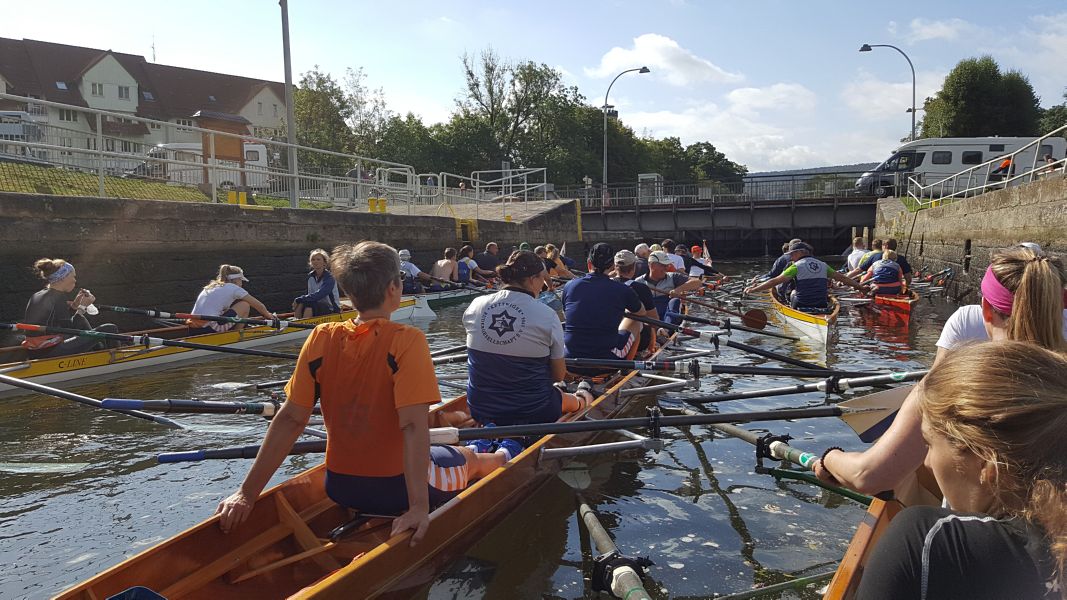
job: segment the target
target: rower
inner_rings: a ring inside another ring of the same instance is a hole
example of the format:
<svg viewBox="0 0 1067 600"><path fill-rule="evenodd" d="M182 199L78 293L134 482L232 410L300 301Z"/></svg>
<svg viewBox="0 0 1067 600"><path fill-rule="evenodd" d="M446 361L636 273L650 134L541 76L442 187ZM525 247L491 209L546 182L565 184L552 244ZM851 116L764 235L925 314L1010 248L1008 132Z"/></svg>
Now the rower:
<svg viewBox="0 0 1067 600"><path fill-rule="evenodd" d="M866 243L864 238L858 236L853 239L851 252L846 259L846 267L849 272L858 268L859 266L859 262L866 253Z"/></svg>
<svg viewBox="0 0 1067 600"><path fill-rule="evenodd" d="M454 282L459 282L459 266L456 249L451 247L444 250L444 257L436 262L431 269L431 277L435 279L435 283L430 288L445 289L439 280Z"/></svg>
<svg viewBox="0 0 1067 600"><path fill-rule="evenodd" d="M676 253L680 247L684 252L684 245L680 245L669 238L662 241L661 245L663 250L667 255L671 262L670 272L677 272L686 273L686 268L685 263L680 254Z"/></svg>
<svg viewBox="0 0 1067 600"><path fill-rule="evenodd" d="M668 313L681 313L681 298L685 293L700 290L703 286L701 279L688 277L682 272L667 272L672 263L669 257L664 251L653 251L648 258L650 274L638 277L636 281L644 284L659 294L654 292L654 303L658 313L658 318L665 320L673 324L679 324L681 320L676 317L668 318Z"/></svg>
<svg viewBox="0 0 1067 600"><path fill-rule="evenodd" d="M795 279L796 287L788 301L793 308L806 312L825 311L829 306L828 280L833 279L865 293L869 289L866 285L860 284L838 272L825 263L812 256L812 247L805 243L799 242L790 245L788 257L794 263L784 269L781 275L757 285L746 287L745 294L761 291Z"/></svg>
<svg viewBox="0 0 1067 600"><path fill-rule="evenodd" d="M554 263L554 276L564 279L574 279L576 276L565 263L564 258L560 253L559 249L553 244L550 243L545 245L546 251L546 257Z"/></svg>
<svg viewBox="0 0 1067 600"><path fill-rule="evenodd" d="M294 299L292 309L294 313L294 317L298 319L340 313L341 309L339 293L335 280L327 267L330 255L323 249L319 248L312 251L309 256L309 266L312 270L308 273L307 282L307 293Z"/></svg>
<svg viewBox="0 0 1067 600"><path fill-rule="evenodd" d="M429 446L429 406L441 401L426 336L418 328L390 321L390 314L400 306L403 294L398 252L385 244L367 241L335 248L331 257L332 270L359 313L358 319L322 324L312 331L302 349L295 370L285 389L287 400L271 422L263 444L241 487L218 506L220 528L226 533L248 518L258 497L308 423L317 401L321 407L327 433L325 494L344 507L375 515L399 515L393 522L391 536L413 529L412 544L422 539L429 525L428 511L456 496L473 479L482 477L511 459L518 448L510 444L491 454L478 454L465 447Z"/></svg>
<svg viewBox="0 0 1067 600"><path fill-rule="evenodd" d="M874 261L880 258L883 247L883 241L877 238L871 242L871 249L862 256L858 262L856 267L847 273L850 278L854 278L860 275L866 271Z"/></svg>
<svg viewBox="0 0 1067 600"><path fill-rule="evenodd" d="M795 244L801 243L801 239L795 238L782 245L782 255L777 258L768 272L763 276L763 280L772 279L779 276L791 262L789 248Z"/></svg>
<svg viewBox="0 0 1067 600"><path fill-rule="evenodd" d="M636 256L635 273L634 278L649 274L648 260L651 250L648 244L644 243L638 243L633 252Z"/></svg>
<svg viewBox="0 0 1067 600"><path fill-rule="evenodd" d="M869 282L875 295L899 295L904 293L904 275L901 266L896 262L897 256L896 252L892 250L884 250L880 259L874 262L863 276L860 282Z"/></svg>
<svg viewBox="0 0 1067 600"><path fill-rule="evenodd" d="M713 268L707 263L699 258L701 251L699 246L693 246L691 255L686 250L684 246L678 245L677 251L684 261L684 268L683 273L687 273L691 277L704 277L718 274L719 272Z"/></svg>
<svg viewBox="0 0 1067 600"><path fill-rule="evenodd" d="M62 259L41 258L35 262L33 268L45 283L45 288L35 293L27 303L23 323L52 327L59 327L111 333L118 333L117 327L109 322L93 328L85 314L95 315L99 312L93 304L95 297L88 289L81 289L72 295L77 283L74 265ZM22 345L33 359L70 355L110 347L117 347L119 343L102 341L91 337L85 337L27 333Z"/></svg>
<svg viewBox="0 0 1067 600"><path fill-rule="evenodd" d="M636 255L628 250L620 250L614 257L616 280L622 282L633 290L638 295L644 310L637 314L656 319L660 319L653 294L648 286L642 281L635 281L637 261ZM646 324L641 329L638 346L638 355L650 349L656 337L656 332L653 326Z"/></svg>
<svg viewBox="0 0 1067 600"><path fill-rule="evenodd" d="M485 247L485 251L474 257L478 265L481 269L495 273L495 269L500 263L500 259L498 255L499 251L497 243L493 242L488 242Z"/></svg>
<svg viewBox="0 0 1067 600"><path fill-rule="evenodd" d="M467 402L473 418L484 424L507 425L554 422L565 413L579 411L594 399L585 389L574 395L563 392L552 383L562 382L566 374L563 327L556 312L537 299L547 278L544 260L529 252L515 252L496 270L506 286L503 290L476 298L463 314L468 352L468 374Z"/></svg>
<svg viewBox="0 0 1067 600"><path fill-rule="evenodd" d="M490 278L495 277L495 272L480 268L474 258L474 248L468 244L460 248L458 260L458 280L462 283L468 283L472 281L481 282L485 282Z"/></svg>
<svg viewBox="0 0 1067 600"><path fill-rule="evenodd" d="M400 270L403 275L403 290L404 294L416 294L424 292L423 284L432 285L433 281L429 275L423 272L415 265L411 261L411 254L409 250L405 249L400 249L399 256L401 261L400 266Z"/></svg>
<svg viewBox="0 0 1067 600"><path fill-rule="evenodd" d="M554 277L558 277L556 269L556 262L548 258L548 254L546 246L537 246L534 250L534 254L541 260L546 270L545 281L545 288L549 291L554 291L556 286L553 280Z"/></svg>
<svg viewBox="0 0 1067 600"><path fill-rule="evenodd" d="M605 272L614 266L614 252L611 246L605 243L597 243L592 247L587 261L590 272L567 283L563 288L562 299L565 314L564 333L566 356L576 358L617 359L632 359L636 353L642 323L626 318L627 313L638 313L644 310L640 300L635 292L624 284L609 278ZM571 368L572 372L583 374L602 374L604 369L582 370Z"/></svg>
<svg viewBox="0 0 1067 600"><path fill-rule="evenodd" d="M1067 359L1060 353L1021 342L1005 341L969 345L953 351L932 369L918 387L921 433L926 450L925 466L931 469L949 507L911 506L894 517L872 551L854 597L872 600L966 599L989 598L1059 600L1067 586L1063 566L1067 560L1067 448L1062 434L1067 426Z"/></svg>
<svg viewBox="0 0 1067 600"><path fill-rule="evenodd" d="M248 281L240 267L224 264L219 267L216 278L208 282L197 297L191 312L198 315L247 318L253 308L266 319L276 319L275 315L268 310L265 305L244 289L244 284ZM231 329L243 329L244 323L226 323L193 319L188 319L189 335L195 335L227 331Z"/></svg>

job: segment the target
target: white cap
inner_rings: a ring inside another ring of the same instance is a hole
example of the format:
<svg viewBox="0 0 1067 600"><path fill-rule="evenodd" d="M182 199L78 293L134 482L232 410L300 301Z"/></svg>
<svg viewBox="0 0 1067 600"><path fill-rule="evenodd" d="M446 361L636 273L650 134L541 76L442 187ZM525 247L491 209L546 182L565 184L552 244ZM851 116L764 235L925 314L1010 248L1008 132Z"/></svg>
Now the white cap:
<svg viewBox="0 0 1067 600"><path fill-rule="evenodd" d="M409 250L407 249L401 249L399 252L399 257L403 260L408 260L411 258L411 254Z"/></svg>
<svg viewBox="0 0 1067 600"><path fill-rule="evenodd" d="M1043 253L1043 251L1040 245L1036 243L1030 242L1021 242L1017 245L1028 249L1039 255Z"/></svg>
<svg viewBox="0 0 1067 600"><path fill-rule="evenodd" d="M661 250L659 251L655 251L650 254L648 258L649 265L650 264L672 265L672 262L666 252Z"/></svg>
<svg viewBox="0 0 1067 600"><path fill-rule="evenodd" d="M241 281L247 282L249 281L244 275L242 270L238 268L237 271L226 276L226 279L230 281L243 280Z"/></svg>

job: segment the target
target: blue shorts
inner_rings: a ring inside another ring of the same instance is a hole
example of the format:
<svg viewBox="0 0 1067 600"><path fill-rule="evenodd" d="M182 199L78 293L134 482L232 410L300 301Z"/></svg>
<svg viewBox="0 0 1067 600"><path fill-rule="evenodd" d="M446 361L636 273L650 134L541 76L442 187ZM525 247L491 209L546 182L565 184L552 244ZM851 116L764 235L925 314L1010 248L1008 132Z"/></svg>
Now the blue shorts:
<svg viewBox="0 0 1067 600"><path fill-rule="evenodd" d="M405 478L403 474L391 477L373 477L342 474L326 470L325 489L328 496L338 504L365 513L375 515L400 515L409 508ZM455 447L434 445L430 450L431 458L428 477L428 494L431 511L460 493L467 486L467 465L464 455Z"/></svg>
<svg viewBox="0 0 1067 600"><path fill-rule="evenodd" d="M874 293L877 295L901 295L902 287L900 283L889 283L883 284L875 282L876 286Z"/></svg>
<svg viewBox="0 0 1067 600"><path fill-rule="evenodd" d="M513 416L503 415L492 415L471 407L471 416L481 423L491 423L502 426L509 425L519 425L535 423L546 423L558 421L562 415L562 393L560 389L552 386L552 397L533 413Z"/></svg>
<svg viewBox="0 0 1067 600"><path fill-rule="evenodd" d="M614 345L603 352L596 356L584 356L580 358L608 360L630 360L636 352L635 346L639 343L639 339L631 332L624 330L619 330ZM597 367L568 367L569 372L579 375L595 376L615 371L618 369L608 369Z"/></svg>

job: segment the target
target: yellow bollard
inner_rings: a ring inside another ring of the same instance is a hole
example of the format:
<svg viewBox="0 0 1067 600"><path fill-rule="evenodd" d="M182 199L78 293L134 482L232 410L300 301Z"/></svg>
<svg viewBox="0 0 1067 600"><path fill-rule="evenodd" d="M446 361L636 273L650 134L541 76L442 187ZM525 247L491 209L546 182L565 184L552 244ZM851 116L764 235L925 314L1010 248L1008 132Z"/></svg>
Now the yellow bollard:
<svg viewBox="0 0 1067 600"><path fill-rule="evenodd" d="M378 198L380 199L378 205L380 213L387 213L387 197Z"/></svg>
<svg viewBox="0 0 1067 600"><path fill-rule="evenodd" d="M233 191L227 191L227 204L238 204L237 192Z"/></svg>
<svg viewBox="0 0 1067 600"><path fill-rule="evenodd" d="M512 222L512 216L510 215L505 215L505 222L509 222L508 223Z"/></svg>
<svg viewBox="0 0 1067 600"><path fill-rule="evenodd" d="M378 199L373 197L368 197L368 210L372 213L377 212L377 207Z"/></svg>

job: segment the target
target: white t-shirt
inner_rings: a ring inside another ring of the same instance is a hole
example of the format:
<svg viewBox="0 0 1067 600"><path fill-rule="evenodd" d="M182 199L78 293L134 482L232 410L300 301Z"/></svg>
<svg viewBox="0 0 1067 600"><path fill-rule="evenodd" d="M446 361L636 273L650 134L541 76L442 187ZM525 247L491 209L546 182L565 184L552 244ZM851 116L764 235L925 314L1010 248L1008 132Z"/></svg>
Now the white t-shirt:
<svg viewBox="0 0 1067 600"><path fill-rule="evenodd" d="M846 262L849 271L854 270L859 266L860 261L867 251L863 249L855 249L847 256Z"/></svg>
<svg viewBox="0 0 1067 600"><path fill-rule="evenodd" d="M242 287L232 283L225 284L201 291L192 310L192 314L215 316L220 316L231 307L233 303L248 296L249 292Z"/></svg>
<svg viewBox="0 0 1067 600"><path fill-rule="evenodd" d="M409 261L401 261L400 267L401 271L408 273L413 279L417 277L421 272L419 268Z"/></svg>
<svg viewBox="0 0 1067 600"><path fill-rule="evenodd" d="M950 349L964 343L975 341L985 341L990 339L984 325L981 305L967 305L961 307L951 315L944 325L941 335L936 344L940 348ZM1067 310L1064 310L1064 326L1063 335L1067 339Z"/></svg>
<svg viewBox="0 0 1067 600"><path fill-rule="evenodd" d="M672 253L669 253L668 256L676 271L679 272L685 273L686 271L684 259L680 255Z"/></svg>
<svg viewBox="0 0 1067 600"><path fill-rule="evenodd" d="M463 257L458 260L468 266L468 268L471 274L475 273L476 269L479 268L476 261L470 257Z"/></svg>

